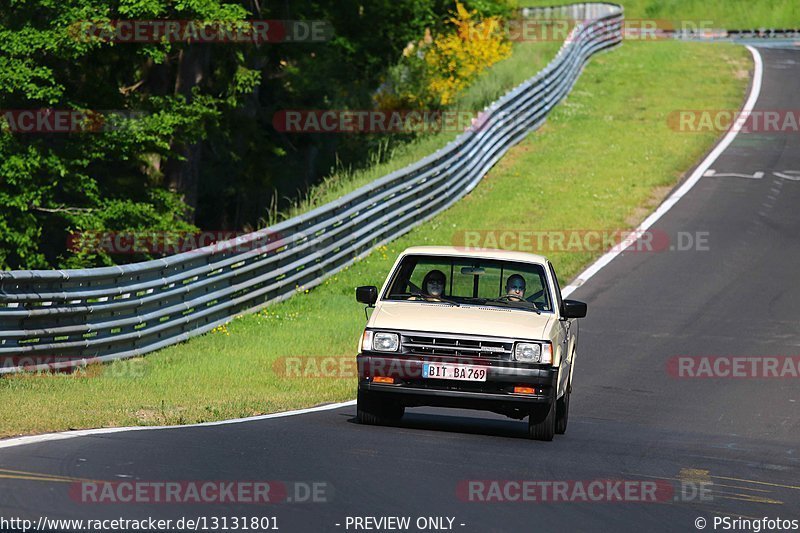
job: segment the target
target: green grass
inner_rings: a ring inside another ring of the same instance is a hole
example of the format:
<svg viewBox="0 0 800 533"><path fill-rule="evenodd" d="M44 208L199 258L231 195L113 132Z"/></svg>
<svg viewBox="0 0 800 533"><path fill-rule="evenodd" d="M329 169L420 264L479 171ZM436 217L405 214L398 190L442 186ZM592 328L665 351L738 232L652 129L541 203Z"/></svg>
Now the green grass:
<svg viewBox="0 0 800 533"><path fill-rule="evenodd" d="M655 43L628 43L612 52L592 58L570 96L554 112L546 125L512 150L469 195L446 212L378 251L308 293L300 294L261 313L238 318L225 328L139 359L93 367L73 375L17 376L0 379L0 400L3 404L0 436L77 428L121 425L186 423L252 415L353 398L355 378L286 378L274 369L283 357L340 357L352 361L364 319L363 307L354 301L354 286L366 284L380 285L397 253L411 244L451 244L456 232L471 229L592 229L629 227L637 223L713 144L715 134L680 134L667 127L666 116L675 109L725 109L741 106L748 80L749 56L743 47L693 43L663 42ZM570 279L597 254L589 253L550 254L563 280Z"/></svg>
<svg viewBox="0 0 800 533"><path fill-rule="evenodd" d="M766 28L792 28L800 25L800 3L795 0L611 0L624 7L626 19L655 19L676 22L687 21L697 23L706 20L711 28L739 29ZM534 6L549 6L574 3L574 0L518 0L519 7Z"/></svg>

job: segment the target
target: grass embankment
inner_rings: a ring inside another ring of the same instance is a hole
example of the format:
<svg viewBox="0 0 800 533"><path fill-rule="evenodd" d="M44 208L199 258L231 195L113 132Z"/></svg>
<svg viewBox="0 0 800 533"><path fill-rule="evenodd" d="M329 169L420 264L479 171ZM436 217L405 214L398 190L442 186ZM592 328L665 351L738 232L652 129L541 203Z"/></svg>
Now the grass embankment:
<svg viewBox="0 0 800 533"><path fill-rule="evenodd" d="M692 29L692 23L705 23L700 27L734 29L773 28L795 28L800 20L800 2L794 0L622 0L608 0L623 6L626 19L640 19L669 21L674 22L687 21L686 29ZM522 7L549 6L575 3L575 0L518 0L518 5Z"/></svg>
<svg viewBox="0 0 800 533"><path fill-rule="evenodd" d="M501 229L616 228L633 226L714 142L716 134L679 134L667 127L666 116L675 110L740 107L748 81L749 57L744 47L693 43L631 43L591 60L567 101L558 106L545 126L512 150L471 194L446 212L314 289L255 315L242 317L221 330L139 359L89 369L86 374L8 377L0 380L0 400L3 404L1 436L76 428L121 425L185 423L244 416L348 399L354 397L354 378L286 378L273 370L276 361L285 356L318 356L352 357L364 322L363 307L354 301L354 286L365 284L380 285L398 252L410 244L452 244L455 232L473 229ZM563 280L571 279L597 253L550 254Z"/></svg>

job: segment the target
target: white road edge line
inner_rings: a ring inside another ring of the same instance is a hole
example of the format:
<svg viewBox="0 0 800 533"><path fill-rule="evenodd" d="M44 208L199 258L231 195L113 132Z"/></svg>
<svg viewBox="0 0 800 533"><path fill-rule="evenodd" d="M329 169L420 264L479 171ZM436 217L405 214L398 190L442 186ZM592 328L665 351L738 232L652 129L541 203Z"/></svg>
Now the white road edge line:
<svg viewBox="0 0 800 533"><path fill-rule="evenodd" d="M0 449L29 444L88 436L108 434L121 432L151 430L162 430L216 426L278 418L336 409L343 407L351 406L356 404L355 399L344 402L329 404L303 409L242 418L192 424L165 426L143 426L103 428L79 430L18 437L0 440Z"/></svg>
<svg viewBox="0 0 800 533"><path fill-rule="evenodd" d="M286 417L356 405L356 400L349 401L290 411L250 417L202 423L172 426L142 426L88 429L28 436L0 440L0 449L36 443L80 437L132 431L180 429L184 428L217 426ZM750 94L735 125L703 162L699 165L688 179L646 219L633 232L644 231L659 219L689 191L734 139L747 118L748 113L753 109L761 90L763 67L762 59L756 48L746 45L753 56L755 65L753 80ZM575 281L561 291L565 298L583 284L624 250L614 250L606 253L579 275Z"/></svg>
<svg viewBox="0 0 800 533"><path fill-rule="evenodd" d="M634 230L632 230L632 235L639 236L672 208L684 195L688 193L723 152L727 149L743 126L758 100L762 86L763 64L761 56L757 49L747 44L746 48L752 53L754 61L754 72L751 90L739 116L734 124L726 135L684 183L669 196L663 203ZM632 237L625 247L619 246L606 253L591 265L578 275L576 279L562 290L562 296L567 297L631 245L639 239Z"/></svg>

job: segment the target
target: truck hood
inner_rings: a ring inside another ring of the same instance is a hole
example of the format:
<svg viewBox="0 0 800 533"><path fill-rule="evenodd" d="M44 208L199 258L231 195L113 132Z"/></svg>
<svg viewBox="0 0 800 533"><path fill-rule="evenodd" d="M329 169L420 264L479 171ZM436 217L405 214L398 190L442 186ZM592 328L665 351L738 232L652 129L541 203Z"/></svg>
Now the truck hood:
<svg viewBox="0 0 800 533"><path fill-rule="evenodd" d="M481 306L466 306L457 307L446 304L414 302L384 302L380 303L370 318L367 326L378 329L418 331L506 337L529 339L547 339L547 326L553 315L543 313L539 315L533 312Z"/></svg>

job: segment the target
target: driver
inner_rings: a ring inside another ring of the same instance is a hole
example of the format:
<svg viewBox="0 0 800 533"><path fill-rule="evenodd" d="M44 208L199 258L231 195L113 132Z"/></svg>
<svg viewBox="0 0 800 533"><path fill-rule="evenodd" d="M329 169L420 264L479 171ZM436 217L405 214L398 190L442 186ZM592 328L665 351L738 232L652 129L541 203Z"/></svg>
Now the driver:
<svg viewBox="0 0 800 533"><path fill-rule="evenodd" d="M507 279L506 286L506 290L507 296L513 298L523 300L526 287L526 283L523 277L518 274L513 274Z"/></svg>
<svg viewBox="0 0 800 533"><path fill-rule="evenodd" d="M432 270L425 275L422 284L423 291L429 295L436 297L441 297L443 293L445 285L445 274L439 270Z"/></svg>

